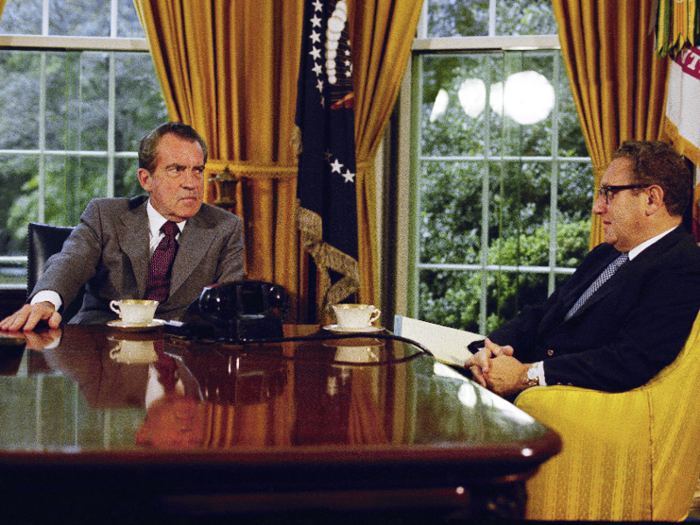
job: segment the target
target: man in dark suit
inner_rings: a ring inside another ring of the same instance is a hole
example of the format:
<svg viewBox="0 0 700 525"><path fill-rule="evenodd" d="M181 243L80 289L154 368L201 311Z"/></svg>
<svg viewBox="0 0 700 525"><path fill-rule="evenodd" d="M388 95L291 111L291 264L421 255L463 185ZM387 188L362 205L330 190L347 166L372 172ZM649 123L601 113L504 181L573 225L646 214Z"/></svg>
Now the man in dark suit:
<svg viewBox="0 0 700 525"><path fill-rule="evenodd" d="M33 330L39 321L45 320L53 329L60 324L62 307L74 300L82 285L87 284L82 308L70 322L81 323L103 323L117 318L108 306L111 300L145 298L152 288L152 281L148 281L149 261L165 235L160 227L177 225L168 233L176 239L176 254L155 316L167 320L179 318L204 287L214 283L243 279L243 245L241 220L228 212L203 203L204 183L204 168L207 157L206 142L193 128L180 123L169 122L158 127L143 138L140 145L138 180L149 196L92 200L81 217L80 223L65 242L61 252L50 258L42 275L30 297L30 303L0 322L1 330Z"/></svg>
<svg viewBox="0 0 700 525"><path fill-rule="evenodd" d="M513 396L530 386L564 384L612 392L626 391L643 385L676 358L683 346L700 308L700 249L681 224L683 213L689 202L692 184L690 171L683 158L662 142L627 141L617 152L602 179L600 193L592 211L602 218L606 241L590 252L568 282L555 292L541 306L527 307L516 317L494 332L465 364L480 384L504 396ZM591 286L604 274L608 279L601 285Z"/></svg>

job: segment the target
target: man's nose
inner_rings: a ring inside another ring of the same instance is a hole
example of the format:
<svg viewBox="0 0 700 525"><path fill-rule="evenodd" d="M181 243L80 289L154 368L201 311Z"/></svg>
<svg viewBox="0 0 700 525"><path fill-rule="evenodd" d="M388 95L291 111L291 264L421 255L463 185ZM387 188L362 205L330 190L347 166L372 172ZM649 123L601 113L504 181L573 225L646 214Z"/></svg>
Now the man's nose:
<svg viewBox="0 0 700 525"><path fill-rule="evenodd" d="M594 203L593 209L593 213L596 214L603 214L606 209L607 205L603 196L599 194Z"/></svg>
<svg viewBox="0 0 700 525"><path fill-rule="evenodd" d="M182 186L189 188L195 187L202 184L203 180L203 176L201 172L197 170L193 169L188 169L185 173L181 180Z"/></svg>

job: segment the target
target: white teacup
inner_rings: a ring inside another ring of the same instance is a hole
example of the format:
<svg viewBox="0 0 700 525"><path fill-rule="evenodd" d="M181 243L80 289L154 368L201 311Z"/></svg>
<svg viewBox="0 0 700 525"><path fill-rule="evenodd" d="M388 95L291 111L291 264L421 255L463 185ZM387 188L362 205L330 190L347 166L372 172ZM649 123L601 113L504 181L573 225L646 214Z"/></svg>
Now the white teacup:
<svg viewBox="0 0 700 525"><path fill-rule="evenodd" d="M335 357L335 361L345 363L356 363L363 364L361 363L379 362L379 357L372 347L366 346L351 347L349 346L338 346L336 352Z"/></svg>
<svg viewBox="0 0 700 525"><path fill-rule="evenodd" d="M143 325L147 325L152 322L159 302L152 300L147 300L128 299L128 300L110 301L110 307L114 312L119 314L121 320L125 323Z"/></svg>
<svg viewBox="0 0 700 525"><path fill-rule="evenodd" d="M126 364L147 364L157 361L158 357L154 347L154 341L150 340L120 340L118 346L110 350L110 357L114 360Z"/></svg>
<svg viewBox="0 0 700 525"><path fill-rule="evenodd" d="M381 315L381 311L372 305L362 304L339 304L332 306L338 324L341 329L361 329L370 327Z"/></svg>

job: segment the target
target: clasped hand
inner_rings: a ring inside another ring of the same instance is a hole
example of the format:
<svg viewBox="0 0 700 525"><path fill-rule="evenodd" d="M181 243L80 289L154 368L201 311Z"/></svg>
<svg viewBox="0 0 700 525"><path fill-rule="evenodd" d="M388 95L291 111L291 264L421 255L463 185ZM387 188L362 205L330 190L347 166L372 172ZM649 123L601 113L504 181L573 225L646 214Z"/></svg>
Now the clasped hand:
<svg viewBox="0 0 700 525"><path fill-rule="evenodd" d="M464 366L470 369L475 380L482 386L500 395L505 396L515 395L527 387L527 372L529 365L522 363L513 357L514 351L511 345L501 346L486 338L485 346L465 362Z"/></svg>

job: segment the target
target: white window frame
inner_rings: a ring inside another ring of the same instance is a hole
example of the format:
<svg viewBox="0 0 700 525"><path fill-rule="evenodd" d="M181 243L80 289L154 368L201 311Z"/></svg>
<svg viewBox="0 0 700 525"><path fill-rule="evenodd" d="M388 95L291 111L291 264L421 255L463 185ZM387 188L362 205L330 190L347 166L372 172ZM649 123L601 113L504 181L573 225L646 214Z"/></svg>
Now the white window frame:
<svg viewBox="0 0 700 525"><path fill-rule="evenodd" d="M556 219L551 222L549 267L501 267L488 264L488 250L482 250L480 265L435 265L420 263L420 240L417 217L419 212L418 147L412 142L418 138L412 135L420 110L420 102L412 100L412 84L415 80L413 68L414 57L420 53L440 51L457 52L490 51L499 52L533 50L561 50L558 35L540 36L495 36L495 14L496 0L490 0L491 13L489 25L489 36L437 38L427 38L427 1L412 49L412 57L408 65L400 91L399 102L398 133L397 200L395 212L397 225L396 236L396 254L394 308L397 314L417 317L419 312L419 273L421 269L431 269L446 268L458 270L481 270L485 286L487 272L506 271L549 273L549 294L554 290L556 274L572 274L574 269L556 267ZM486 288L482 285L479 327L483 332L486 324ZM567 157L566 162L591 162L589 157ZM558 188L553 180L553 199L557 198ZM552 207L552 213L556 215L556 199ZM531 160L553 160L548 156L543 159L535 158ZM488 221L488 211L481 221ZM563 61L559 61L564 75ZM482 238L482 245L489 240Z"/></svg>
<svg viewBox="0 0 700 525"><path fill-rule="evenodd" d="M151 52L146 38L117 38L118 0L111 0L110 25L110 37L88 37L54 36L49 35L49 0L43 0L42 35L34 35L0 34L0 49L13 51L24 50L41 52L39 127L39 135L38 148L29 150L8 150L0 149L0 155L22 154L39 156L39 201L38 218L39 222L45 222L45 155L81 155L93 157L104 157L108 158L107 179L108 197L114 196L114 160L120 157L137 157L137 152L115 152L115 141L116 80L115 75L116 52ZM46 97L45 91L46 81L46 51L96 51L109 52L108 110L107 151L46 151L45 111ZM27 256L0 256L0 266L21 266L27 263ZM0 283L0 289L20 289L22 285Z"/></svg>

